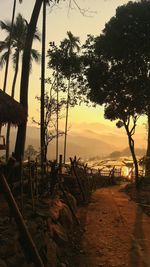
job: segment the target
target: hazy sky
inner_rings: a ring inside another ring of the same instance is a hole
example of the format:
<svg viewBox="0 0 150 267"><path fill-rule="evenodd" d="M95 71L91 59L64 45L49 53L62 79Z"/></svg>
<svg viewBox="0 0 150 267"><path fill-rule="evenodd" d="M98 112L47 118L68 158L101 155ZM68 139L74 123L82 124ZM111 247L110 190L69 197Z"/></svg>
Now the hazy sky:
<svg viewBox="0 0 150 267"><path fill-rule="evenodd" d="M123 0L75 0L81 8L88 10L88 11L84 17L74 5L68 13L68 1L66 0L53 9L47 8L47 49L49 41L54 41L59 44L59 41L63 40L66 37L66 33L69 29L75 36L79 36L82 44L85 41L87 34L91 34L96 35L100 34L106 23L115 13L117 6L127 3L129 1ZM103 113L102 108L94 108L78 107L71 110L70 115L70 123L73 127L74 122L77 123L91 123L98 122L104 125L110 125L114 131L115 129L115 123L112 123L103 119ZM34 63L30 77L29 98L29 124L33 116L37 117L39 108L36 99L35 101L35 96L40 94L40 65L35 65ZM0 20L10 20L11 18L12 6L13 0L0 0ZM19 11L27 20L29 20L35 1L33 0L24 0L22 5L17 4L17 10L16 15ZM7 93L10 90L12 81L13 73L11 68L9 75L9 79L7 89ZM4 71L0 69L0 86L2 88ZM41 48L40 44L37 43L33 46L36 47L40 53ZM19 87L19 80L17 86L16 99L18 99ZM41 15L38 24L38 28L41 32ZM6 36L1 31L1 41ZM47 69L47 75L49 72Z"/></svg>

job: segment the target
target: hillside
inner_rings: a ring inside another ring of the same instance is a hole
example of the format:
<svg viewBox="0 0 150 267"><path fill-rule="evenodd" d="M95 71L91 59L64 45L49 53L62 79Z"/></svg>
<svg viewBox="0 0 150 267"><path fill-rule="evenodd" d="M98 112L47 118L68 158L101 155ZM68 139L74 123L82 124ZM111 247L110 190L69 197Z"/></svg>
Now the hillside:
<svg viewBox="0 0 150 267"><path fill-rule="evenodd" d="M126 135L119 130L115 128L103 125L104 124L86 124L84 125L77 125L77 127L72 127L68 134L67 153L67 157L74 156L81 157L85 159L93 157L98 157L102 158L109 155L111 157L115 151L127 156L129 153L129 149L126 150L127 145L127 139ZM31 144L32 144L34 148L38 150L40 145L39 142L39 138L40 132L38 128L29 126L27 129L26 147ZM53 159L55 158L55 140L49 145L48 154L48 158ZM16 128L12 128L11 133L11 151L13 151L15 142ZM62 136L59 140L59 154L63 154L63 145L64 139ZM141 136L137 139L138 147L143 149L143 145ZM3 134L5 134L5 127L3 130Z"/></svg>

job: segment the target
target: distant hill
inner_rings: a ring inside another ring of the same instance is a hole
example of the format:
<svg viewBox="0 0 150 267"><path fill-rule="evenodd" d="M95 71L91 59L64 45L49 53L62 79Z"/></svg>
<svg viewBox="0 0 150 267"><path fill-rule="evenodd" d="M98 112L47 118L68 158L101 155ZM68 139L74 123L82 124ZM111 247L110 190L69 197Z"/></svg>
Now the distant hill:
<svg viewBox="0 0 150 267"><path fill-rule="evenodd" d="M107 142L102 140L96 136L92 136L88 137L83 134L71 131L71 134L70 131L68 135L67 150L67 156L68 158L76 155L77 157L81 157L85 159L86 159L92 156L98 155L102 155L104 156L110 153L117 148L115 145L107 143ZM39 139L40 132L38 128L34 127L29 127L27 128L26 147L31 144L32 144L35 149L38 150L40 146ZM55 158L55 141L54 141L49 145L48 152L48 158L52 159ZM14 149L16 134L16 129L12 127L11 134L11 143L10 147L11 153ZM64 140L62 136L59 140L59 153L63 155L63 148ZM5 129L3 129L3 134L5 134Z"/></svg>
<svg viewBox="0 0 150 267"><path fill-rule="evenodd" d="M127 156L127 157L131 156L131 153L129 148L126 148L121 151L114 151L107 156L109 158L117 158ZM137 148L136 150L135 148L136 155L141 157L145 155L146 151L145 149Z"/></svg>
<svg viewBox="0 0 150 267"><path fill-rule="evenodd" d="M71 134L71 132L68 136L67 151L67 157L73 156L82 157L80 158L86 159L92 156L99 155L103 156L109 153L115 149L116 147L113 145L107 143L95 138L91 138L85 137L81 135L77 134ZM60 155L62 153L63 155L63 138L60 138L60 144L59 151ZM55 147L54 141L51 145L50 143L49 154L50 152L50 151L54 151Z"/></svg>
<svg viewBox="0 0 150 267"><path fill-rule="evenodd" d="M129 156L130 152L128 148L123 148L127 146L127 140L126 135L122 134L118 129L106 126L99 124L88 124L90 125L85 124L79 125L72 127L68 133L67 152L67 158L75 155L84 159L88 159L93 157L96 158L103 158L106 156L112 158L122 156ZM28 126L27 130L26 147L31 144L37 151L40 146L39 140L40 132L39 128ZM48 159L55 159L55 141L49 144L48 153ZM14 149L16 132L16 128L14 126L11 130L11 151L15 150ZM59 140L59 154L63 154L63 147L64 139L62 136ZM136 150L137 154L141 156L145 154L145 150L140 148ZM143 147L142 138L141 134L139 139L138 137L138 142L139 147ZM5 128L3 128L3 134L5 134Z"/></svg>

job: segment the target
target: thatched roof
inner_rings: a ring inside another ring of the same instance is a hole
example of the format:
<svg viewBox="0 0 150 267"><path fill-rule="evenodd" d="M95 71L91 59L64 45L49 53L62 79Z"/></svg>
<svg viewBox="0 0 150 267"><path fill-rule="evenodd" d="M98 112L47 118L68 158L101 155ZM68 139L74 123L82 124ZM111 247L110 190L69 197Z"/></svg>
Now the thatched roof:
<svg viewBox="0 0 150 267"><path fill-rule="evenodd" d="M27 113L26 111L20 103L19 103L10 96L0 89L0 123L2 124L9 123L7 122L17 125L27 120Z"/></svg>

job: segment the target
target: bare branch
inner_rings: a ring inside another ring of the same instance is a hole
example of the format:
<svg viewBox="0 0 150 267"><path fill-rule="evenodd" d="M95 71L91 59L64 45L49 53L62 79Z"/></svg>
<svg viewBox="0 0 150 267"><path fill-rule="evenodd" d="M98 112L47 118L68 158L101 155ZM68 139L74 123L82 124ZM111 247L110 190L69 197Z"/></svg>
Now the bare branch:
<svg viewBox="0 0 150 267"><path fill-rule="evenodd" d="M96 11L92 11L88 9L84 9L79 6L76 0L69 0L69 5L71 1L72 2L73 2L79 11L82 15L88 17L92 17L92 15L87 15L90 14L96 14L97 12Z"/></svg>

